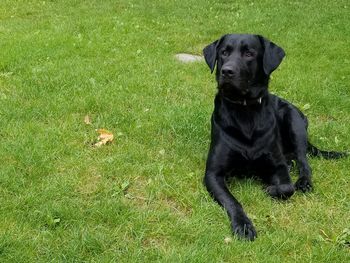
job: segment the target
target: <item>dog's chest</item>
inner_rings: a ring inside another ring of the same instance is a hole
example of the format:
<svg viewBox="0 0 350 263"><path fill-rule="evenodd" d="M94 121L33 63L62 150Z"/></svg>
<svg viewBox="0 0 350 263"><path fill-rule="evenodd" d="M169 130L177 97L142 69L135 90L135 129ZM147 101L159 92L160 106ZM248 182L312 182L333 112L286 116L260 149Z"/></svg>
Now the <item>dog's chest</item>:
<svg viewBox="0 0 350 263"><path fill-rule="evenodd" d="M220 134L221 139L224 140L226 145L229 146L234 153L242 156L244 160L254 161L265 157L266 154L271 151L278 139L278 129L276 126L276 120L274 115L263 114L265 115L247 116L237 116L228 121L222 126L216 128L221 131Z"/></svg>

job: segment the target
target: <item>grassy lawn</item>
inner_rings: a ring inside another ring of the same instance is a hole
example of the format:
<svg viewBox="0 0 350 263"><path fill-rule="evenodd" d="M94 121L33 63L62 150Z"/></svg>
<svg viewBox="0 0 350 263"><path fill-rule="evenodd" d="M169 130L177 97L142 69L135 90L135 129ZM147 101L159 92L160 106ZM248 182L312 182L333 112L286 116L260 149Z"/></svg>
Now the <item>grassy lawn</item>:
<svg viewBox="0 0 350 263"><path fill-rule="evenodd" d="M342 232L350 228L350 158L339 160L310 159L314 177L314 191L309 194L296 193L289 202L278 202L267 196L259 183L249 180L237 180L230 186L259 231L256 242L242 242L232 236L226 213L213 202L202 185L210 131L210 116L216 91L214 77L204 63L182 64L173 59L176 53L185 52L200 54L203 47L225 33L244 32L264 35L284 48L288 56L273 75L270 90L299 106L309 117L311 142L325 149L350 150L350 51L349 2L345 0L286 1L282 0L258 1L154 0L83 1L59 0L34 1L0 0L0 248L0 262L275 262L350 262L350 246L342 244L350 237ZM105 128L114 133L114 143L98 148L91 146L97 137L97 128ZM83 122L86 114L91 118L91 126Z"/></svg>

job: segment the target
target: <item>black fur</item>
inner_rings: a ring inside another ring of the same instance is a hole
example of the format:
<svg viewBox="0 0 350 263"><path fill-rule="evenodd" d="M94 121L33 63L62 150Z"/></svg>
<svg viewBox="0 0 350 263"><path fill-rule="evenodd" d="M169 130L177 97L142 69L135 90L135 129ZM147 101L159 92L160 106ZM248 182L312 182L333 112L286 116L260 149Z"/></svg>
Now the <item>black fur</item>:
<svg viewBox="0 0 350 263"><path fill-rule="evenodd" d="M252 241L257 237L257 233L251 221L236 198L228 190L225 180L227 176L236 176L248 173L253 173L263 181L266 187L266 192L274 198L287 199L293 195L296 189L305 192L312 190L311 170L306 157L307 151L314 155L330 158L337 158L345 155L342 153L321 151L308 142L307 131L308 121L301 111L287 101L269 93L268 84L270 75L280 64L286 54L282 48L261 36L255 35L248 35L232 34L226 35L204 48L203 52L206 62L213 73L216 65L216 78L218 85L218 92L215 99L215 105L211 121L212 128L211 135L211 143L206 166L206 170L204 182L208 191L217 202L226 209L231 222L233 232L239 236ZM299 171L299 178L294 185L289 174L289 169L293 159L296 163Z"/></svg>

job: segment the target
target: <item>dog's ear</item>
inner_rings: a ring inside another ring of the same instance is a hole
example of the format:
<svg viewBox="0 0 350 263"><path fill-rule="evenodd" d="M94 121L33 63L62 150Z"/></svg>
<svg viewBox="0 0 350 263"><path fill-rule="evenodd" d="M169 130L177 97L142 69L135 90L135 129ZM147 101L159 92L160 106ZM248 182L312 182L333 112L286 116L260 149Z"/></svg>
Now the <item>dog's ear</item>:
<svg viewBox="0 0 350 263"><path fill-rule="evenodd" d="M219 40L217 40L207 46L203 49L203 53L205 60L207 64L211 70L211 73L213 73L216 64L217 58L217 48Z"/></svg>
<svg viewBox="0 0 350 263"><path fill-rule="evenodd" d="M263 68L266 75L270 75L280 64L285 56L285 53L283 49L274 43L265 38L261 36L259 36L259 38L264 48L263 63Z"/></svg>

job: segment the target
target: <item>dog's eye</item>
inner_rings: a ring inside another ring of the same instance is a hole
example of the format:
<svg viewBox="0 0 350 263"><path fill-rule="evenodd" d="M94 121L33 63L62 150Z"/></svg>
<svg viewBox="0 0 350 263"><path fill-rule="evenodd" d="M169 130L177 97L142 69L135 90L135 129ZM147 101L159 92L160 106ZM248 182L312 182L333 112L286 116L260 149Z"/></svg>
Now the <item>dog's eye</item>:
<svg viewBox="0 0 350 263"><path fill-rule="evenodd" d="M222 53L223 56L228 56L229 54L230 53L226 50L223 50Z"/></svg>

